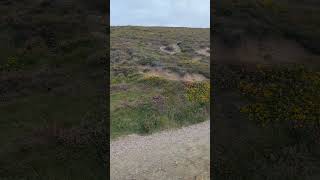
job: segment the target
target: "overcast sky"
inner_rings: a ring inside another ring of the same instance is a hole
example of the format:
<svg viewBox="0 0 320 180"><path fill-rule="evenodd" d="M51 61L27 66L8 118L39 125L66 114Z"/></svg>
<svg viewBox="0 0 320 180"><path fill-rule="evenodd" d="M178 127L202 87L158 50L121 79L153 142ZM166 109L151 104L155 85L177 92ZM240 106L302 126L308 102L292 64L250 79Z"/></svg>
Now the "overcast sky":
<svg viewBox="0 0 320 180"><path fill-rule="evenodd" d="M133 25L140 26L163 26L186 27L210 27L210 0L111 0L110 3L111 22L111 26Z"/></svg>

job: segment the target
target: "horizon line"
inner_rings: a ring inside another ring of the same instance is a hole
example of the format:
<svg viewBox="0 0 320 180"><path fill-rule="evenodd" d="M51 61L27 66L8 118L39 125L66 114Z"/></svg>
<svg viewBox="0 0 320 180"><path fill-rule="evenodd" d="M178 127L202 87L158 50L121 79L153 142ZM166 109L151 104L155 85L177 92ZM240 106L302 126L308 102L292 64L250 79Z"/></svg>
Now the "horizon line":
<svg viewBox="0 0 320 180"><path fill-rule="evenodd" d="M197 28L206 29L210 29L210 25L209 27L199 27L193 26L195 27L187 26L171 26L155 25L110 25L110 27L129 27L127 26L134 27L165 27L169 28L167 27L172 28Z"/></svg>

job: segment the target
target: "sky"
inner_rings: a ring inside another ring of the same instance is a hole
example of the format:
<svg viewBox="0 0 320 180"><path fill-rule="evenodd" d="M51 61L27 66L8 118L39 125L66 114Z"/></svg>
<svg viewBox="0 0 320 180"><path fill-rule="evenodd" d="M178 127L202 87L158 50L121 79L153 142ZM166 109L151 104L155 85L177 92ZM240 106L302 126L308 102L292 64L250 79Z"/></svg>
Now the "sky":
<svg viewBox="0 0 320 180"><path fill-rule="evenodd" d="M140 26L158 26L181 27L191 27L210 28L210 0L110 0L110 14L111 26L123 26L127 25Z"/></svg>

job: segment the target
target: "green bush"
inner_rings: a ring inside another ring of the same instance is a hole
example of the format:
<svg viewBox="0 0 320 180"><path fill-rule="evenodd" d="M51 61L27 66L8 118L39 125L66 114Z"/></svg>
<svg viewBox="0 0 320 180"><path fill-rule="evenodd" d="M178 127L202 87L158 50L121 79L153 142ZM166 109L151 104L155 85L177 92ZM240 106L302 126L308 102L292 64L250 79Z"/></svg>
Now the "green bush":
<svg viewBox="0 0 320 180"><path fill-rule="evenodd" d="M4 62L4 64L0 66L0 69L3 71L13 71L20 70L23 66L24 64L19 61L18 62L18 58L14 56L10 57L9 57L6 62L5 64Z"/></svg>
<svg viewBox="0 0 320 180"><path fill-rule="evenodd" d="M140 82L146 84L150 86L157 87L164 87L169 83L168 80L165 79L160 77L154 76L149 76L151 77L146 77L141 80Z"/></svg>
<svg viewBox="0 0 320 180"><path fill-rule="evenodd" d="M204 104L209 103L210 99L210 85L208 81L204 82L200 82L188 83L186 85L186 96L189 101L197 103Z"/></svg>
<svg viewBox="0 0 320 180"><path fill-rule="evenodd" d="M148 116L147 117L147 118L142 119L141 126L140 125L141 129L141 132L144 133L148 133L152 132L157 129L159 128L160 124L160 116L154 115L156 114L152 114Z"/></svg>
<svg viewBox="0 0 320 180"><path fill-rule="evenodd" d="M254 76L252 75L245 80L241 81L239 87L241 92L252 100L249 104L241 108L241 112L246 113L251 121L252 120L263 126L268 126L279 127L280 125L284 125L294 134L300 133L312 137L314 142L319 140L320 137L316 134L320 129L320 93L320 73L306 69L305 67L299 66L290 66L281 68L269 69L261 66Z"/></svg>

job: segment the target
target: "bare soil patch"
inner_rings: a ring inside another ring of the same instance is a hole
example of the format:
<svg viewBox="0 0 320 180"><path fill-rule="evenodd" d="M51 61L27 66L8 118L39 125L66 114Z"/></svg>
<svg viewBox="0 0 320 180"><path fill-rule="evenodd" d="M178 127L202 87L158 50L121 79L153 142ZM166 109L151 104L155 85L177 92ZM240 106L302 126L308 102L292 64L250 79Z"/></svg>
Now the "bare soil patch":
<svg viewBox="0 0 320 180"><path fill-rule="evenodd" d="M180 46L179 48L178 44L172 44L168 46L161 46L160 49L161 51L167 53L171 55L178 53L182 52L181 51Z"/></svg>
<svg viewBox="0 0 320 180"><path fill-rule="evenodd" d="M160 132L152 135L146 136L130 135L111 142L110 157L110 165L111 179L116 180L142 179L155 180L197 179L201 179L206 180L210 179L210 122L207 121L202 123L182 128L182 129Z"/></svg>
<svg viewBox="0 0 320 180"><path fill-rule="evenodd" d="M210 48L206 47L206 48L198 50L196 52L201 55L208 57L210 57Z"/></svg>
<svg viewBox="0 0 320 180"><path fill-rule="evenodd" d="M159 77L170 80L175 81L194 82L202 81L207 80L207 78L200 74L194 73L186 73L183 75L181 75L179 74L166 69L164 69L160 67L156 67L140 66L141 70L140 72L143 73L145 77Z"/></svg>

